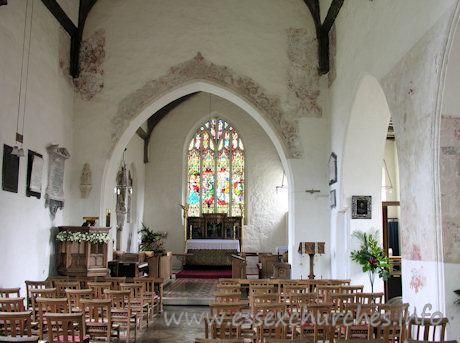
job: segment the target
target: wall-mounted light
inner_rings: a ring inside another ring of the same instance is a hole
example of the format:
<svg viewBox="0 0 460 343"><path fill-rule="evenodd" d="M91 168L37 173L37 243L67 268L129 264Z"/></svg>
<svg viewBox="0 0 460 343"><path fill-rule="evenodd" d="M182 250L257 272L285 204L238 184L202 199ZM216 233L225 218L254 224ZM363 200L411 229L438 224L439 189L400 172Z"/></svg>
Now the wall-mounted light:
<svg viewBox="0 0 460 343"><path fill-rule="evenodd" d="M279 189L288 189L288 185L284 183L285 179L285 173L283 170L282 182L280 186L276 186L276 191L277 193Z"/></svg>
<svg viewBox="0 0 460 343"><path fill-rule="evenodd" d="M392 193L393 189L392 181L391 180L387 166L385 159L383 161L384 165L384 169L387 177L388 177L389 183L391 185L387 186L387 185L381 187L390 193Z"/></svg>

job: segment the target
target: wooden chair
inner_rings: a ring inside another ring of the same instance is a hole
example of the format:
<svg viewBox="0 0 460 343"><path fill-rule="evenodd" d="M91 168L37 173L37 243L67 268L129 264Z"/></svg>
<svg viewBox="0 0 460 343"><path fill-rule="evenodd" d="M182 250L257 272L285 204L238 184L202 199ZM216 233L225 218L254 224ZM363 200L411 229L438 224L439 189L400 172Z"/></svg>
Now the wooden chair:
<svg viewBox="0 0 460 343"><path fill-rule="evenodd" d="M335 294L339 294L340 292L340 285L321 285L316 287L316 292L318 296L318 301L321 302L331 302L331 300L330 295Z"/></svg>
<svg viewBox="0 0 460 343"><path fill-rule="evenodd" d="M338 292L343 294L356 293L362 293L364 288L364 285L340 285L339 290Z"/></svg>
<svg viewBox="0 0 460 343"><path fill-rule="evenodd" d="M47 281L51 282L51 287L56 288L57 288L56 283L56 282L63 281L68 281L69 279L69 277L67 276L49 276L47 279Z"/></svg>
<svg viewBox="0 0 460 343"><path fill-rule="evenodd" d="M233 293L240 293L241 295L241 288L239 284L217 284L217 290L218 292Z"/></svg>
<svg viewBox="0 0 460 343"><path fill-rule="evenodd" d="M80 282L78 281L56 281L55 283L57 291L57 296L60 297L66 297L66 289L80 289Z"/></svg>
<svg viewBox="0 0 460 343"><path fill-rule="evenodd" d="M0 343L38 343L39 339L39 337L37 336L29 336L31 337L26 336L18 337L4 336L0 336Z"/></svg>
<svg viewBox="0 0 460 343"><path fill-rule="evenodd" d="M250 308L253 308L254 299L254 295L272 294L275 293L275 288L273 284L269 284L271 285L250 285L249 288L249 304ZM278 296L279 297L279 293L276 293Z"/></svg>
<svg viewBox="0 0 460 343"><path fill-rule="evenodd" d="M333 310L335 310L335 312L339 312L345 314L346 312L345 305L348 304L352 304L356 303L356 294L352 293L347 293L349 294L334 294L330 295L330 299L332 304L333 304Z"/></svg>
<svg viewBox="0 0 460 343"><path fill-rule="evenodd" d="M108 281L100 282L101 281L98 281L94 282L89 282L87 283L88 287L89 288L93 290L93 299L104 299L104 291L112 289L110 288L112 284L112 283Z"/></svg>
<svg viewBox="0 0 460 343"><path fill-rule="evenodd" d="M32 308L33 320L36 321L38 320L38 305L36 301L37 297L46 298L56 298L57 296L57 292L56 288L39 288L35 289L31 289L30 291L32 304Z"/></svg>
<svg viewBox="0 0 460 343"><path fill-rule="evenodd" d="M108 343L114 340L119 343L119 326L113 323L111 312L112 300L108 299L90 299L92 300L82 299L81 304L82 307L86 316L85 321L86 332L91 338L98 337L104 338Z"/></svg>
<svg viewBox="0 0 460 343"><path fill-rule="evenodd" d="M219 338L213 339L199 338L195 338L195 343L243 343L245 342L244 338L228 339L223 339Z"/></svg>
<svg viewBox="0 0 460 343"><path fill-rule="evenodd" d="M238 302L232 302L228 303L218 302L212 302L209 304L210 312L210 316L225 316L230 317L234 315L236 313L241 311L243 304L244 303Z"/></svg>
<svg viewBox="0 0 460 343"><path fill-rule="evenodd" d="M408 336L413 342L434 341L444 341L445 339L446 327L449 322L448 318L411 318L408 325Z"/></svg>
<svg viewBox="0 0 460 343"><path fill-rule="evenodd" d="M306 307L317 302L317 297L315 293L306 293L304 294L293 294L289 296L289 303L287 303L287 307L288 309L291 313L295 313L301 318L304 311Z"/></svg>
<svg viewBox="0 0 460 343"><path fill-rule="evenodd" d="M274 286L274 285L279 283L279 279L250 279L252 280L248 280L249 286Z"/></svg>
<svg viewBox="0 0 460 343"><path fill-rule="evenodd" d="M240 302L211 302L209 305L210 310L209 315L210 315L210 319L214 319L219 320L225 318L232 318L235 313L241 312L243 304ZM209 321L205 319L205 337L209 339L209 334L211 333L211 329L209 326Z"/></svg>
<svg viewBox="0 0 460 343"><path fill-rule="evenodd" d="M164 288L164 279L162 278L153 278L154 280L154 289L156 294L159 298L159 304L160 312L163 312L163 306Z"/></svg>
<svg viewBox="0 0 460 343"><path fill-rule="evenodd" d="M278 293L264 294L257 294L257 293L253 295L253 305L256 306L257 304L264 303L280 303L279 300L279 295Z"/></svg>
<svg viewBox="0 0 460 343"><path fill-rule="evenodd" d="M350 285L351 283L351 279L326 279L325 282L328 285Z"/></svg>
<svg viewBox="0 0 460 343"><path fill-rule="evenodd" d="M317 304L311 304L306 308L306 312L303 318L304 323L297 328L293 334L293 339L296 339L297 333L299 339L313 339L315 343L319 340L326 341L334 341L334 331L331 323L332 303L319 303Z"/></svg>
<svg viewBox="0 0 460 343"><path fill-rule="evenodd" d="M345 303L344 306L344 314L349 312L352 314L350 319L345 323L346 337L348 339L369 339L373 338L374 332L374 328L373 324L372 317L378 310L378 304L367 304L349 303Z"/></svg>
<svg viewBox="0 0 460 343"><path fill-rule="evenodd" d="M403 304L396 304L392 305L384 304L378 305L378 309L381 315L386 317L391 324L378 326L376 332L376 338L382 338L386 341L399 342L403 342L406 336L406 325L405 321L408 316L408 311L409 303ZM382 318L382 324L384 321Z"/></svg>
<svg viewBox="0 0 460 343"><path fill-rule="evenodd" d="M10 336L14 337L19 336L32 336L31 321L31 311L26 311L22 312L0 312L0 336Z"/></svg>
<svg viewBox="0 0 460 343"><path fill-rule="evenodd" d="M48 313L44 315L48 328L48 341L51 342L74 343L89 343L89 336L85 336L85 327L82 313Z"/></svg>
<svg viewBox="0 0 460 343"><path fill-rule="evenodd" d="M80 289L88 289L88 282L95 282L97 281L97 277L91 277L79 276L81 277L77 277L73 280L71 281L76 281L80 283Z"/></svg>
<svg viewBox="0 0 460 343"><path fill-rule="evenodd" d="M6 298L13 297L19 298L20 296L20 288L0 288L0 297Z"/></svg>
<svg viewBox="0 0 460 343"><path fill-rule="evenodd" d="M308 288L311 293L317 292L317 288L320 286L324 286L328 284L328 280L326 279L307 279L309 280L305 280Z"/></svg>
<svg viewBox="0 0 460 343"><path fill-rule="evenodd" d="M224 317L212 322L209 328L209 334L208 332L205 333L206 337L210 337L213 339L217 339L227 341L225 340L241 338L241 325L234 325L233 321L233 317ZM205 324L205 330L208 331L208 326L207 328Z"/></svg>
<svg viewBox="0 0 460 343"><path fill-rule="evenodd" d="M221 278L218 280L218 284L225 285L240 285L240 280L242 279L225 278Z"/></svg>
<svg viewBox="0 0 460 343"><path fill-rule="evenodd" d="M31 309L32 307L32 300L31 289L39 289L50 288L51 286L51 282L49 281L33 281L27 280L25 281L26 287L26 293L27 309Z"/></svg>
<svg viewBox="0 0 460 343"><path fill-rule="evenodd" d="M357 338L359 339L339 339L335 342L340 343L385 343L387 342L383 339L361 339ZM446 341L445 343L447 343Z"/></svg>
<svg viewBox="0 0 460 343"><path fill-rule="evenodd" d="M382 292L378 292L374 293L357 293L355 294L356 300L357 303L366 304L382 304L383 302L384 293Z"/></svg>
<svg viewBox="0 0 460 343"><path fill-rule="evenodd" d="M136 341L137 333L136 331L137 327L137 314L133 312L131 308L130 291L110 290L106 290L105 294L107 298L112 301L112 321L120 326L120 329L126 329L126 343L128 343L130 336L131 326L133 326L134 332L134 341Z"/></svg>
<svg viewBox="0 0 460 343"><path fill-rule="evenodd" d="M38 297L36 300L38 308L39 326L39 330L40 340L43 340L43 335L46 330L46 321L44 315L48 313L68 313L69 311L68 305L67 298L45 298Z"/></svg>
<svg viewBox="0 0 460 343"><path fill-rule="evenodd" d="M0 311L5 312L23 312L25 311L24 302L24 297L17 298L13 298L9 297L11 298L0 298Z"/></svg>
<svg viewBox="0 0 460 343"><path fill-rule="evenodd" d="M130 292L131 307L133 312L137 314L139 328L141 328L142 321L145 320L146 322L146 326L148 329L149 321L149 314L150 312L149 307L149 303L145 301L143 291L144 293L144 288L143 284L129 283L121 283L120 286L121 290Z"/></svg>
<svg viewBox="0 0 460 343"><path fill-rule="evenodd" d="M296 282L295 284L286 284L280 283L279 288L278 286L279 296L279 300L280 302L284 302L288 304L290 303L290 295L303 294L311 293L309 292L309 288L310 287L305 284L300 284Z"/></svg>
<svg viewBox="0 0 460 343"><path fill-rule="evenodd" d="M111 286L110 289L113 290L120 290L120 283L126 283L126 277L109 277L105 278L106 283L107 282L111 282Z"/></svg>
<svg viewBox="0 0 460 343"><path fill-rule="evenodd" d="M278 323L278 318L286 318L287 324L289 321L286 304L282 303L254 303L254 322L256 333L256 338L258 342L264 342L266 338L283 339L287 337L288 327Z"/></svg>
<svg viewBox="0 0 460 343"><path fill-rule="evenodd" d="M135 278L132 280L136 283L139 283L143 285L143 292L144 300L149 304L150 312L152 319L156 315L160 315L160 300L159 296L155 293L155 278L149 278L146 277L142 278Z"/></svg>
<svg viewBox="0 0 460 343"><path fill-rule="evenodd" d="M241 293L233 293L219 292L215 292L214 294L215 302L241 302Z"/></svg>
<svg viewBox="0 0 460 343"><path fill-rule="evenodd" d="M65 290L66 294L68 303L68 307L70 312L81 312L81 300L84 299L91 299L93 294L93 290L91 289L67 289Z"/></svg>

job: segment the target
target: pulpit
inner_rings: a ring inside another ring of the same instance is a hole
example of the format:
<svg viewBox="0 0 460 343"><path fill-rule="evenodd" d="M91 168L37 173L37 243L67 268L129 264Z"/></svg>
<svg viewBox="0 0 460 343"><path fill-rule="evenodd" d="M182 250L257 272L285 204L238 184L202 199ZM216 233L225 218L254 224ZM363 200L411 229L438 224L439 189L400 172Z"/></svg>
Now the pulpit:
<svg viewBox="0 0 460 343"><path fill-rule="evenodd" d="M107 243L93 243L90 241L83 241L79 242L71 241L58 241L57 260L57 270L60 275L73 276L106 276L109 274L107 253ZM66 232L88 234L100 233L109 234L110 228L83 227L75 226L60 226L59 232L68 231Z"/></svg>

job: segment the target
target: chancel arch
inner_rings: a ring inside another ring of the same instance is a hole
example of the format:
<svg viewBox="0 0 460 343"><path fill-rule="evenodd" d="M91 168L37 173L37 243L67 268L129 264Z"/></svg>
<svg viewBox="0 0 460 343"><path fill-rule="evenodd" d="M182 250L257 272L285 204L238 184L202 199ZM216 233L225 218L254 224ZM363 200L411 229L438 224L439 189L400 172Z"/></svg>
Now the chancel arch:
<svg viewBox="0 0 460 343"><path fill-rule="evenodd" d="M285 172L287 181L291 186L291 175L283 143L276 132L272 129L272 125L256 107L245 99L221 87L202 81L195 82L186 84L160 97L149 105L132 120L125 131L121 135L111 154L104 171L104 179L103 198L101 202L101 213L104 208L109 208L113 197L113 190L112 180L120 159L123 148L126 146L138 128L154 113L169 103L186 95L198 92L208 93L221 99L226 103L236 108L243 114L240 120L243 125L246 120L242 117L248 118L257 125L267 140L263 145L272 145L273 152L267 155L276 159L279 166L270 171L270 178L279 183L282 177L283 172ZM168 208L172 216L180 216L179 203L184 203L184 196L174 196L174 204ZM282 241L288 240L289 235L286 228L285 232L280 233L281 229L266 239ZM291 216L291 212L286 212L283 219L278 218L274 221L276 227L288 227L287 215ZM190 143L186 134L181 138L177 137L181 142L181 155L183 155L184 147ZM171 241L183 241L183 232L176 235L172 234L167 238ZM208 107L209 95L205 94L203 109ZM146 204L149 200L148 189L149 182L146 178ZM255 187L259 186L256 178L249 176ZM162 223L154 229L162 230L168 224ZM155 147L150 153L150 158L155 160ZM180 159L181 166L180 170L185 170L184 159ZM186 176L181 173L178 179L180 187L180 179L184 180ZM203 113L207 116L208 112L203 110L200 120L204 120ZM248 212L255 211L249 205ZM144 217L148 217L148 211L144 211ZM151 143L150 148L159 146ZM186 129L190 132L192 125ZM273 184L273 192L277 185ZM182 186L180 194L184 194ZM242 145L247 148L245 141ZM254 216L255 221L260 217ZM158 165L154 161L151 165ZM264 217L265 213L258 215ZM179 223L179 228L184 224ZM254 238L252 242L258 242ZM197 120L194 125L201 121ZM158 132L164 130L159 128ZM285 234L286 237L279 238ZM147 174L151 173L147 169ZM174 224L177 229L178 225Z"/></svg>

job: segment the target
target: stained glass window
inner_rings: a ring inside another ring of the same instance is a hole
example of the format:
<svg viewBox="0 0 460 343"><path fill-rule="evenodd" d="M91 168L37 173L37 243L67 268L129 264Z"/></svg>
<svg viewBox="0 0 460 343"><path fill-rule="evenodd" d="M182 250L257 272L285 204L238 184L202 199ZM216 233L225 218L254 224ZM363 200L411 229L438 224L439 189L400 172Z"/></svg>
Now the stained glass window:
<svg viewBox="0 0 460 343"><path fill-rule="evenodd" d="M189 216L199 216L203 213L226 213L230 216L241 216L241 210L244 203L244 187L245 161L243 141L235 129L222 119L213 119L202 125L189 143L187 162L188 188L187 194L189 207Z"/></svg>

